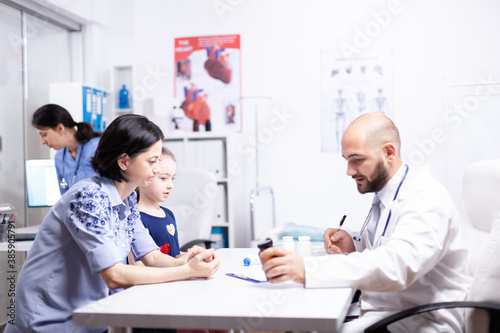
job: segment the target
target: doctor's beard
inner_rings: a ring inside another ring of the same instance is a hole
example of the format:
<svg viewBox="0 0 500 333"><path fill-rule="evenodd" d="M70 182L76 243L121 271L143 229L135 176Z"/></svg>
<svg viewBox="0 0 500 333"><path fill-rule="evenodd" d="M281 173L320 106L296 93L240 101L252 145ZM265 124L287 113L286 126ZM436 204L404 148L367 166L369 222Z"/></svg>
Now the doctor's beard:
<svg viewBox="0 0 500 333"><path fill-rule="evenodd" d="M364 175L356 175L351 178L355 179L360 177L366 179L366 185L362 186L361 184L357 184L358 191L362 194L372 192L378 192L384 187L388 180L388 175L389 175L388 171L384 166L383 160L379 160L373 172L370 177L371 181Z"/></svg>

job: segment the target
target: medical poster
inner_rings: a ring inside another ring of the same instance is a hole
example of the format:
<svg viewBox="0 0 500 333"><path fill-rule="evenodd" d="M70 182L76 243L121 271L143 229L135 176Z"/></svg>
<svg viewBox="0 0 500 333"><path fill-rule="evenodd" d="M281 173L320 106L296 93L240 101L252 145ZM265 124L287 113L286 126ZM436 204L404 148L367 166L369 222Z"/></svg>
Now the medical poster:
<svg viewBox="0 0 500 333"><path fill-rule="evenodd" d="M180 109L173 120L178 129L186 131L210 131L218 133L236 132L241 131L241 106L240 35L219 35L214 36L175 38L175 70L174 95L180 102Z"/></svg>
<svg viewBox="0 0 500 333"><path fill-rule="evenodd" d="M333 51L325 51L321 52L320 66L321 74L321 138L322 152L337 152L341 150L341 139L347 125L358 116L368 112L380 112L394 120L392 72L392 51L389 49L361 56L343 57L341 53Z"/></svg>

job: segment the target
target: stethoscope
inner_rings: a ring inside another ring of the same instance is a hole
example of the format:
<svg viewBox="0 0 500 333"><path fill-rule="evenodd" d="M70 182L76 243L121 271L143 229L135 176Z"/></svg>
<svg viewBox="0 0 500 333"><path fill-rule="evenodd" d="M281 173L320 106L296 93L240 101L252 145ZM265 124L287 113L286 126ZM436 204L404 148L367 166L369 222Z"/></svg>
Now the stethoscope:
<svg viewBox="0 0 500 333"><path fill-rule="evenodd" d="M60 184L60 188L62 189L66 189L68 186L68 184L64 177L65 173L65 157L67 149L68 148L64 148L63 154L63 158L62 176L63 176L61 181ZM82 145L81 148L80 154L78 158L77 164L74 175L73 176L71 185L73 185L75 181L78 170L80 165L80 161L83 154L83 150L85 145Z"/></svg>
<svg viewBox="0 0 500 333"><path fill-rule="evenodd" d="M360 231L359 236L355 236L354 235L353 240L359 242L361 241L361 236L365 230L367 226L368 221L372 213L373 208L371 208L369 213L364 222ZM408 173L409 167L410 166L406 165L406 169L404 174L398 186L395 194L393 200L394 201L396 200L400 189ZM382 236L384 236L391 218L392 210L392 208L389 212L387 220L383 231Z"/></svg>

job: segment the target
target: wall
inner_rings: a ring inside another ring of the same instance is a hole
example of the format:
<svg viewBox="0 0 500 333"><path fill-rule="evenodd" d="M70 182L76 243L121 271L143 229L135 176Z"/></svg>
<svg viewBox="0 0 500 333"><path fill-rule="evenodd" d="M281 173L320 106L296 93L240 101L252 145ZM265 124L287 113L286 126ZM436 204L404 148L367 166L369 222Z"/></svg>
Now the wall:
<svg viewBox="0 0 500 333"><path fill-rule="evenodd" d="M368 209L370 197L358 195L353 180L345 176L346 163L339 153L320 153L320 76L319 55L322 50L339 50L339 46L348 44L359 49L361 55L380 49L393 49L393 77L395 120L401 132L404 158L416 164L429 164L434 175L445 183L447 178L446 140L435 135L446 130L445 105L445 86L452 82L478 82L500 78L500 67L495 64L500 55L500 48L494 42L500 23L494 15L500 11L500 3L492 0L395 1L367 0L349 2L326 0L291 1L285 0L209 0L164 1L160 0L122 1L110 0L110 23L101 36L102 47L106 50L104 57L91 59L93 63L102 62L110 66L126 62L134 65L134 82L137 87L148 87L135 106L138 111L151 115L165 128L169 127L168 112L173 102L173 40L177 37L223 34L240 34L242 45L242 82L246 122L232 155L242 166L242 172L232 177L237 187L234 192L238 246L249 245L249 221L248 196L255 183L255 159L241 153L254 142L253 114L256 103L254 97L271 96L271 105L260 109L260 129L268 127L277 114L286 115L283 127L261 143L259 184L274 186L278 224L293 222L321 227L335 226L343 213L348 215L346 227L360 228ZM100 68L93 75L102 75Z"/></svg>

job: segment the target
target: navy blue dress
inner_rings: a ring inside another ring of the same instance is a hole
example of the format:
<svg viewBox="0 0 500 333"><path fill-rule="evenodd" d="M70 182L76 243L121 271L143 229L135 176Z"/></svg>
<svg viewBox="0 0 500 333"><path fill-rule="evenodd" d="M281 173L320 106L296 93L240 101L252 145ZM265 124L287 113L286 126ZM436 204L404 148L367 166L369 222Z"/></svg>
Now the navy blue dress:
<svg viewBox="0 0 500 333"><path fill-rule="evenodd" d="M141 212L140 213L143 224L148 229L149 233L155 242L160 248L166 244L170 244L170 251L167 253L171 256L174 257L180 254L180 248L178 238L178 234L177 227L174 215L170 210L164 207L161 207L164 211L166 215L165 217L158 217L154 216Z"/></svg>

